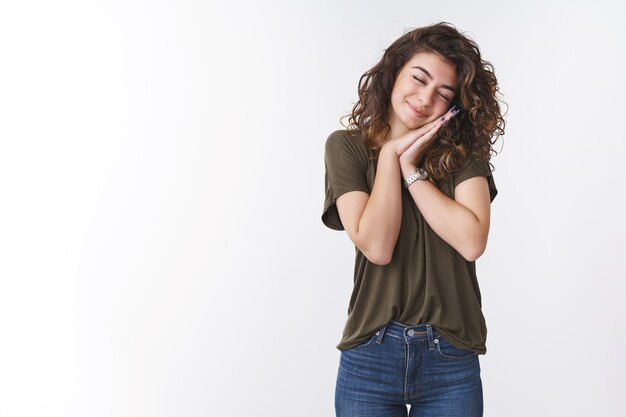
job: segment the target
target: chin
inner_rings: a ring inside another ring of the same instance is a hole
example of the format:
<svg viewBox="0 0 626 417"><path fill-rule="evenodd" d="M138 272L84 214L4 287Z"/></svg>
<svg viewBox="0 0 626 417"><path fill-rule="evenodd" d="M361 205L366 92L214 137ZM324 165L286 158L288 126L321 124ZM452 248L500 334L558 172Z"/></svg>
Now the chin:
<svg viewBox="0 0 626 417"><path fill-rule="evenodd" d="M429 122L427 121L416 121L418 122L414 122L407 125L405 125L409 130L413 130L418 129L424 126Z"/></svg>
<svg viewBox="0 0 626 417"><path fill-rule="evenodd" d="M420 128L425 125L431 122L431 120L427 119L416 119L411 117L406 120L404 124L407 128L412 130Z"/></svg>

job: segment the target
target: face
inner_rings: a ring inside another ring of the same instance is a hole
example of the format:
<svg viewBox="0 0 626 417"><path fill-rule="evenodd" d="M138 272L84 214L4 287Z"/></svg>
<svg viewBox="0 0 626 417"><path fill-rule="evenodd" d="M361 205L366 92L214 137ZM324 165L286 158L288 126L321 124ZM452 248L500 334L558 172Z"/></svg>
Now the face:
<svg viewBox="0 0 626 417"><path fill-rule="evenodd" d="M454 67L436 54L429 52L420 52L415 55L406 63L397 76L392 90L388 121L391 127L389 134L390 138L396 137L405 133L409 130L416 129L443 115L451 106L455 98L456 85L457 81Z"/></svg>

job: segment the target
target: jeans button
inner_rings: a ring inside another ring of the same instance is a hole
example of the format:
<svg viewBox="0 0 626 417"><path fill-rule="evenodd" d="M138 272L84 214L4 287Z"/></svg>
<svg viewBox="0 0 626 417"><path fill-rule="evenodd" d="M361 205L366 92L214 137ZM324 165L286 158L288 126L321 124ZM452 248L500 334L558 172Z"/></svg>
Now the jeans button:
<svg viewBox="0 0 626 417"><path fill-rule="evenodd" d="M409 336L414 336L415 332L413 329L410 329L408 332Z"/></svg>

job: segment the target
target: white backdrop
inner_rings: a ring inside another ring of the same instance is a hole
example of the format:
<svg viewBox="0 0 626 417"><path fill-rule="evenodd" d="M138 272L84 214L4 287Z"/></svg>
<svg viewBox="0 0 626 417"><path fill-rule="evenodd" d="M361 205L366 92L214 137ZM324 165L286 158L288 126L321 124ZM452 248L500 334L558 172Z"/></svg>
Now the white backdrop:
<svg viewBox="0 0 626 417"><path fill-rule="evenodd" d="M625 388L626 296L623 237L626 233L625 135L624 130L625 2L523 2L313 1L307 2L97 1L3 1L0 15L0 416L276 416L334 416L334 390L340 341L352 285L354 247L345 233L328 230L320 220L324 194L323 143L355 101L358 79L405 30L447 20L476 40L485 59L493 63L509 110L502 151L493 161L499 194L493 204L489 246L477 265L488 329L487 355L480 355L486 416L619 416Z"/></svg>

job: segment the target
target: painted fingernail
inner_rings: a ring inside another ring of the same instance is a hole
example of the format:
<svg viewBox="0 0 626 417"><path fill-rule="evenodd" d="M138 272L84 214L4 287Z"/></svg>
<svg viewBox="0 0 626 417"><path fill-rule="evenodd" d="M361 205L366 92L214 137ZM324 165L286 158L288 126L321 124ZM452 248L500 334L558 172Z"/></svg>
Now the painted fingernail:
<svg viewBox="0 0 626 417"><path fill-rule="evenodd" d="M456 107L457 105L456 104L447 111L449 112L453 111Z"/></svg>
<svg viewBox="0 0 626 417"><path fill-rule="evenodd" d="M443 121L440 125L441 126L445 125L448 121L457 115L460 111L460 109L458 109L449 117ZM444 117L443 115L442 118Z"/></svg>

